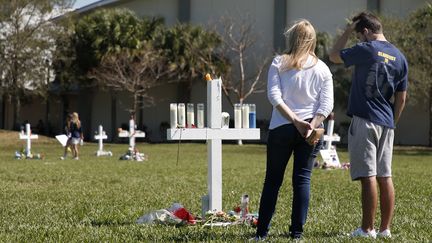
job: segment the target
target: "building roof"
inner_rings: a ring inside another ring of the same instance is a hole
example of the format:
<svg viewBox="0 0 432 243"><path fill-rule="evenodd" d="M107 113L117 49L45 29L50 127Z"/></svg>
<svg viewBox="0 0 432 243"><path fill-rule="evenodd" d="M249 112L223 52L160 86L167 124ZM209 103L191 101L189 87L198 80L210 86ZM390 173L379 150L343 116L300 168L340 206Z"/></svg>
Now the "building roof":
<svg viewBox="0 0 432 243"><path fill-rule="evenodd" d="M124 2L128 1L126 0L100 0L95 2L77 9L73 12L79 14L80 14L88 12L99 8L102 7L114 5L117 3Z"/></svg>
<svg viewBox="0 0 432 243"><path fill-rule="evenodd" d="M69 11L66 11L50 19L50 20L55 22L56 21L62 19L65 15L66 13L79 14L87 13L103 7L111 6L129 1L132 1L130 0L100 0L93 3L89 4L77 9L69 9Z"/></svg>

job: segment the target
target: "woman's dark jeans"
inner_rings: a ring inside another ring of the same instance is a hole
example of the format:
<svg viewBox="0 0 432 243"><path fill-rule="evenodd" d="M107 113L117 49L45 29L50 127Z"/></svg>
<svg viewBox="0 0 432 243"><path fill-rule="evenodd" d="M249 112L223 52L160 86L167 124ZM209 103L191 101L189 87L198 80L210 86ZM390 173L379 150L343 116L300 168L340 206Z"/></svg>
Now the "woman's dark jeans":
<svg viewBox="0 0 432 243"><path fill-rule="evenodd" d="M310 181L314 158L311 154L315 146L310 146L300 134L293 124L287 124L270 130L267 145L267 166L264 184L260 203L258 224L257 233L257 237L265 237L268 231L270 222L274 212L280 187L282 183L286 167L291 155L294 154L294 162L292 179L293 195L290 232L290 236L294 238L300 238L303 231L303 226L306 221L309 203L310 187Z"/></svg>

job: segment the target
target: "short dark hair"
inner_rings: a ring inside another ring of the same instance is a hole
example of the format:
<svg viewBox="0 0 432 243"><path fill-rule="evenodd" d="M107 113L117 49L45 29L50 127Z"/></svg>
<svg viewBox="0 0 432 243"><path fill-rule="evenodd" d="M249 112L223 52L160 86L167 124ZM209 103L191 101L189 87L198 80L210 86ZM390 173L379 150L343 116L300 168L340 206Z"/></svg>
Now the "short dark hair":
<svg viewBox="0 0 432 243"><path fill-rule="evenodd" d="M352 21L355 22L359 20L355 27L355 31L358 32L362 32L364 28L368 29L369 30L373 33L382 33L382 25L380 19L376 16L369 12L361 12L352 18Z"/></svg>

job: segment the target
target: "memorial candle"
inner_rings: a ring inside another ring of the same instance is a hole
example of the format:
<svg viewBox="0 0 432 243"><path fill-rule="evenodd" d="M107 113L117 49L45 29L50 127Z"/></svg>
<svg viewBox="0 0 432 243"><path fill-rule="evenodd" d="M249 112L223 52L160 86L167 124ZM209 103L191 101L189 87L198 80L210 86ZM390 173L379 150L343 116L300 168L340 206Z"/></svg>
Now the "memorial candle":
<svg viewBox="0 0 432 243"><path fill-rule="evenodd" d="M184 128L185 126L186 128L185 106L185 104L183 103L179 103L178 106L178 127Z"/></svg>
<svg viewBox="0 0 432 243"><path fill-rule="evenodd" d="M198 103L197 106L197 127L200 128L204 128L204 104L202 103Z"/></svg>
<svg viewBox="0 0 432 243"><path fill-rule="evenodd" d="M241 104L234 104L234 127L237 128L242 128L242 109Z"/></svg>
<svg viewBox="0 0 432 243"><path fill-rule="evenodd" d="M256 105L254 104L250 104L249 107L249 128L256 128Z"/></svg>
<svg viewBox="0 0 432 243"><path fill-rule="evenodd" d="M187 126L188 128L192 128L195 127L194 114L194 104L192 103L188 103L187 106Z"/></svg>
<svg viewBox="0 0 432 243"><path fill-rule="evenodd" d="M172 128L176 128L177 126L177 117L178 119L177 111L178 107L177 109L177 104L175 103L171 103L170 106L170 127Z"/></svg>
<svg viewBox="0 0 432 243"><path fill-rule="evenodd" d="M242 128L249 128L249 104L243 104L242 107Z"/></svg>

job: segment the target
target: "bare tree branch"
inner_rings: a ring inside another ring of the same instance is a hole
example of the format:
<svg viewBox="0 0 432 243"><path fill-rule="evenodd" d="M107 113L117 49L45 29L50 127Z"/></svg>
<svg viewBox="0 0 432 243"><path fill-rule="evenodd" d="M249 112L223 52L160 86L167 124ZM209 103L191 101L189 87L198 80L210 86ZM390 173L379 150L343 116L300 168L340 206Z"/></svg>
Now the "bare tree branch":
<svg viewBox="0 0 432 243"><path fill-rule="evenodd" d="M89 78L95 79L101 86L116 91L127 91L133 95L133 104L129 111L135 111L140 107L154 104L154 98L149 95L149 90L160 84L160 79L167 76L168 72L165 67L165 60L160 51L156 50L149 45L144 44L142 50L133 53L127 50L122 51L118 54L108 54L103 57L99 67L93 69L89 74ZM145 104L140 103L142 99Z"/></svg>
<svg viewBox="0 0 432 243"><path fill-rule="evenodd" d="M259 59L255 58L255 59L250 58L254 51L253 49L258 37L253 35L253 24L247 17L239 22L230 17L222 17L220 22L221 22L223 29L223 36L222 40L224 45L225 52L231 54L231 64L239 68L231 70L231 74L223 79L223 90L228 99L231 104L236 103L243 103L251 94L264 92L265 81L263 81L261 76L270 59L270 58ZM254 60L259 60L256 69L251 69L247 67ZM233 103L231 95L236 96L236 101Z"/></svg>

